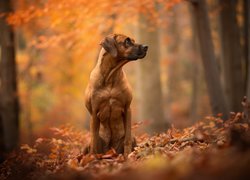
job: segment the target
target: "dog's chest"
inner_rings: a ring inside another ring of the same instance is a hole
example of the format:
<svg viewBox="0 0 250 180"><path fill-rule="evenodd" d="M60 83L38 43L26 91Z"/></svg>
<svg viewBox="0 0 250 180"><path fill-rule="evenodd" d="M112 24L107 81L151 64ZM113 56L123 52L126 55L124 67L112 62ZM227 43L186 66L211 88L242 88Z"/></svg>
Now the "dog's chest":
<svg viewBox="0 0 250 180"><path fill-rule="evenodd" d="M102 122L108 120L115 121L119 120L122 116L127 105L130 104L131 98L130 92L125 88L115 87L108 87L100 89L95 98L98 99L98 103L99 102L97 106L98 111L97 115L98 117Z"/></svg>
<svg viewBox="0 0 250 180"><path fill-rule="evenodd" d="M116 100L115 99L111 97L110 99L109 97L109 105L112 106L112 105Z"/></svg>
<svg viewBox="0 0 250 180"><path fill-rule="evenodd" d="M98 94L99 102L101 103L98 105L102 106L100 108L101 110L103 106L109 106L110 108L123 107L126 105L129 97L128 92L126 92L126 90L119 89L105 88L101 90L100 91Z"/></svg>
<svg viewBox="0 0 250 180"><path fill-rule="evenodd" d="M100 129L100 135L107 144L110 143L111 139L115 141L122 138L123 137L125 133L124 128L124 115L127 102L129 98L128 93L125 89L119 88L115 89L109 88L104 88L104 89L100 91L100 97L101 101L100 101L98 109L97 116L100 121L101 124Z"/></svg>

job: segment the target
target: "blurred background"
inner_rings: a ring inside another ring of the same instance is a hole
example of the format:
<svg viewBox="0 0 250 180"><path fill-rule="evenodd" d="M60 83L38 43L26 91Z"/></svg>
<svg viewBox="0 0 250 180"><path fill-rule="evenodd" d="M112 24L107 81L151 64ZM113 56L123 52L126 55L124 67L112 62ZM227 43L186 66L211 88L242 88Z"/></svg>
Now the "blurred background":
<svg viewBox="0 0 250 180"><path fill-rule="evenodd" d="M104 0L1 0L0 9L1 75L0 84L1 114L0 135L1 149L9 150L16 146L17 142L26 143L31 143L35 138L50 135L49 128L68 124L80 130L88 130L90 116L87 111L84 104L84 93L91 71L95 65L100 48L99 42L107 35L111 33L121 33L133 38L139 43L146 44L150 47L146 58L126 64L124 68L133 90L132 115L133 123L140 123L138 132L162 132L172 125L179 128L187 127L206 116L215 115L226 119L230 111L236 112L241 110L241 101L244 95L248 95L249 35L249 2L245 0L149 0L140 1Z"/></svg>

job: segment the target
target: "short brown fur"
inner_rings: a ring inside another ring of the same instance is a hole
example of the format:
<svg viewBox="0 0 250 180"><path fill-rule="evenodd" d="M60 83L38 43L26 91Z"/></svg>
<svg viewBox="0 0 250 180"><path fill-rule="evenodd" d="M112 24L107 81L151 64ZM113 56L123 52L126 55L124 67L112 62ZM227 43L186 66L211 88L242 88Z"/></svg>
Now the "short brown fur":
<svg viewBox="0 0 250 180"><path fill-rule="evenodd" d="M115 149L117 153L124 153L126 157L136 144L134 139L131 135L131 114L130 105L132 98L131 88L122 69L123 65L130 61L139 59L145 57L148 47L144 45L136 44L134 40L124 35L118 34L114 34L106 37L101 43L102 46L96 66L91 73L89 83L86 90L86 98L85 103L88 110L92 117L90 124L91 139L90 148L90 153L105 153L111 148Z"/></svg>

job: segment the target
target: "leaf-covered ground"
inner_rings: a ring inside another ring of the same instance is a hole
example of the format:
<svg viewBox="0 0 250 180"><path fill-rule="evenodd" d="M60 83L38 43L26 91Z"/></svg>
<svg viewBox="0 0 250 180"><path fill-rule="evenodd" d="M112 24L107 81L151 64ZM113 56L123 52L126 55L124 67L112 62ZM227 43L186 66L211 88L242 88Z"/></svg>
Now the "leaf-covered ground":
<svg viewBox="0 0 250 180"><path fill-rule="evenodd" d="M250 178L250 133L248 119L243 113L232 113L230 119L224 122L218 117L208 117L192 126L182 130L176 129L173 127L164 133L149 136L146 134L136 137L138 146L129 156L127 160L121 155L118 155L112 148L107 154L89 155L83 155L83 149L88 144L89 138L88 133L78 132L69 127L53 128L55 134L54 138L47 139L43 138L37 139L33 146L26 145L22 145L19 152L12 153L6 161L0 165L0 179L119 179L161 179L245 179Z"/></svg>

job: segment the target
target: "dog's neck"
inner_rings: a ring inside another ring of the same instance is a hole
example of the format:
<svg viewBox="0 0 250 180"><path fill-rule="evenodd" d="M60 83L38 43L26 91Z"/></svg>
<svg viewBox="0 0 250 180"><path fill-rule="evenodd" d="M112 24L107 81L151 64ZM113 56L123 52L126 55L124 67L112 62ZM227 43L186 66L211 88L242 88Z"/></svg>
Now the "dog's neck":
<svg viewBox="0 0 250 180"><path fill-rule="evenodd" d="M99 67L100 73L103 77L103 79L104 83L108 83L113 82L114 77L120 76L123 75L122 68L122 66L126 64L129 61L127 60L118 60L110 55L104 48L101 48L101 50L98 58L97 65L98 69ZM115 79L117 79L116 77Z"/></svg>

